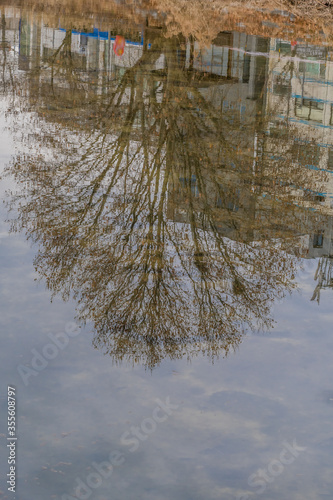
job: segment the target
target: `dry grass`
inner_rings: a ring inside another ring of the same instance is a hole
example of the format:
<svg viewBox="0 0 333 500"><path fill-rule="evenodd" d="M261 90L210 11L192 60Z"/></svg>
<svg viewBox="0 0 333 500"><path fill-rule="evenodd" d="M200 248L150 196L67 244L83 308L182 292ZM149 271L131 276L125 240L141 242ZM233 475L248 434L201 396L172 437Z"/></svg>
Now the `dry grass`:
<svg viewBox="0 0 333 500"><path fill-rule="evenodd" d="M163 26L169 36L180 34L186 37L192 36L204 44L209 43L220 31L231 30L245 31L250 34L291 39L301 39L315 43L329 43L333 41L333 9L329 4L331 0L271 0L265 3L261 0L170 0L130 1L123 0L122 4L109 0L51 0L12 0L10 4L43 12L50 22L61 19L63 24L80 24L80 17L85 28L89 24L105 28L110 27L111 19L113 27L123 20L140 25L148 18L150 24ZM286 11L293 15L292 19L277 11ZM1 3L9 5L9 0L0 0Z"/></svg>
<svg viewBox="0 0 333 500"><path fill-rule="evenodd" d="M245 31L250 34L291 39L299 38L319 43L333 41L333 9L320 0L302 0L292 3L287 0L270 0L265 3L261 0L237 1L210 0L206 2L202 0L151 0L157 11L163 11L167 14L165 23L170 34L180 32L186 36L192 35L202 41L209 41L213 38L222 30L230 30ZM287 17L288 12L292 17Z"/></svg>

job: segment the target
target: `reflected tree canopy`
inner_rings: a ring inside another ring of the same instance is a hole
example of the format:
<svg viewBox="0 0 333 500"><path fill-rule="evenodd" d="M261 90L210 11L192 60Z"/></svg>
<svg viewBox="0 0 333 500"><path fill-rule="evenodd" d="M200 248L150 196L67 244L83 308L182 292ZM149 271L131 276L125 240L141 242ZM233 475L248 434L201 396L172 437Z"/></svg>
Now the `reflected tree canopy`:
<svg viewBox="0 0 333 500"><path fill-rule="evenodd" d="M78 320L93 322L96 331L94 345L110 355L115 361L128 360L153 368L165 357L175 358L203 352L213 358L236 348L246 331L268 330L272 325L271 309L275 301L291 291L300 259L297 251L300 237L314 222L305 220L296 201L295 186L302 186L303 192L315 183L325 182L322 174L310 174L292 165L295 146L290 146L291 126L282 126L289 140L276 142L272 133L267 141L267 120L263 114L264 89L267 82L266 59L258 65L252 111L246 118L223 104L238 84L232 74L216 76L196 68L196 42L178 37L164 38L163 30L145 26L142 52L129 67L118 69L111 77L81 71L79 57L72 52L72 31L68 30L57 50L47 56L30 70L29 89L20 89L22 106L33 112L27 131L25 152L16 156L8 169L21 187L10 198L13 230L25 231L28 238L39 246L34 265L52 293L76 298ZM12 82L12 89L17 98L18 87Z"/></svg>

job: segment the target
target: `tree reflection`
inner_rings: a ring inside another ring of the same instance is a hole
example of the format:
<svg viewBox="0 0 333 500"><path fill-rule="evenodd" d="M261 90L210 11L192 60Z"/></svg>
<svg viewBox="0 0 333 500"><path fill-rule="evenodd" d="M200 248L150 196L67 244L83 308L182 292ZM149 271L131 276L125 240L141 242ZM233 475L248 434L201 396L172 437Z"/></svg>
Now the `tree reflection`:
<svg viewBox="0 0 333 500"><path fill-rule="evenodd" d="M142 363L153 369L165 357L175 358L203 352L213 358L236 347L246 330L268 329L272 325L271 310L274 301L292 289L298 259L293 250L297 236L295 228L285 225L282 238L278 231L272 236L265 227L264 209L258 212L258 197L267 173L264 169L253 168L253 135L262 125L256 113L243 123L222 108L223 97L228 88L222 78L217 81L194 68L192 43L190 63L185 65L185 54L177 37L165 38L161 30L147 28L142 54L135 64L104 85L102 93L93 93L72 63L69 31L59 50L48 59L50 80L40 79L39 132L35 137L29 154L17 155L9 169L23 189L12 196L13 230L24 230L31 240L39 245L35 266L50 290L66 299L73 295L78 304L78 318L83 322L92 320L96 330L94 345L110 355L116 362L124 359ZM295 216L295 205L286 203L270 210L284 221ZM56 75L63 87L55 85Z"/></svg>

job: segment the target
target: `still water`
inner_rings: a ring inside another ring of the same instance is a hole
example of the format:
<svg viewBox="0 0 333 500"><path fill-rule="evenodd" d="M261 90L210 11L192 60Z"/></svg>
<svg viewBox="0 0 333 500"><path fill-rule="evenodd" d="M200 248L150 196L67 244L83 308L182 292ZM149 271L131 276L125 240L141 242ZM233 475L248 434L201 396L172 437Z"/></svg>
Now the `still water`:
<svg viewBox="0 0 333 500"><path fill-rule="evenodd" d="M193 37L166 34L162 23L110 16L103 25L82 13L66 24L35 10L1 7L0 82L0 163L1 167L0 270L1 378L3 387L1 433L1 498L12 499L15 495L7 489L7 384L17 388L17 479L15 500L112 500L319 500L333 497L333 341L332 334L333 274L333 74L332 51L328 46L260 36L239 31L222 31L204 47Z"/></svg>

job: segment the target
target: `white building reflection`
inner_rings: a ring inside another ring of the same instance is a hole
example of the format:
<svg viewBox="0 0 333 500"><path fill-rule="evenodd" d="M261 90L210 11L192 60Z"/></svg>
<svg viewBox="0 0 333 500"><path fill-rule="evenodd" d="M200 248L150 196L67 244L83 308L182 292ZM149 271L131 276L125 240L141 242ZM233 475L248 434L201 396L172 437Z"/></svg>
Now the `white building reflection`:
<svg viewBox="0 0 333 500"><path fill-rule="evenodd" d="M266 179L259 191L250 186L239 188L239 179L232 172L232 165L227 165L220 182L236 183L225 203L212 189L211 202L221 214L224 210L237 213L237 219L250 217L270 224L272 238L281 233L281 227L271 219L272 207L272 186L268 179L274 179L274 184L279 183L280 170L276 170L276 158L285 156L291 179L300 178L299 184L294 182L288 192L297 208L295 219L285 222L285 229L299 234L299 252L305 257L333 257L332 241L333 191L333 72L332 52L329 48L248 35L234 31L220 33L208 48L201 50L197 43L184 40L178 48L178 57L184 61L184 66L202 74L200 92L232 119L236 116L247 128L247 132L240 135L243 147L250 151L255 186L258 178ZM145 42L143 28L124 25L123 30L101 31L95 28L85 31L72 30L70 34L70 53L76 69L97 94L101 94L108 82L120 76L140 60ZM45 71L37 77L45 82L48 74L47 61L56 56L68 33L63 27L49 27L42 15L27 14L24 18L18 9L6 8L2 14L5 19L5 38L3 42L17 60L19 70L27 71L39 67ZM170 207L169 214L171 218L183 220L185 211L179 196ZM121 34L127 40L123 57L117 57L113 51L116 34ZM274 202L287 203L285 191L274 189ZM165 60L162 54L154 64L157 71L163 71ZM257 233L250 233L247 237L253 240L262 236ZM286 184L286 173L280 180L281 186ZM174 185L187 181L180 177ZM228 237L237 237L233 232L228 231ZM57 83L61 88L64 84L60 78ZM207 172L207 185L209 190L210 178ZM188 181L195 187L195 178ZM225 230L221 221L221 232ZM196 208L200 212L200 202Z"/></svg>

